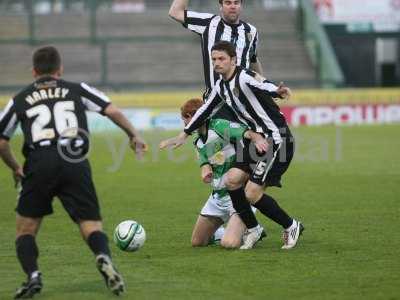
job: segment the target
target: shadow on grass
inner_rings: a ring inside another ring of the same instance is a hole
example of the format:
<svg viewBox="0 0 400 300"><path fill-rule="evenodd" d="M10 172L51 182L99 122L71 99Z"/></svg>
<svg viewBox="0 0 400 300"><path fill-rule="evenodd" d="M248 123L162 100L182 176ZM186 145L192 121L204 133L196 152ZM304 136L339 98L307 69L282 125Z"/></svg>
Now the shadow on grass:
<svg viewBox="0 0 400 300"><path fill-rule="evenodd" d="M97 280L84 280L77 282L75 277L72 282L69 282L66 280L61 283L55 284L57 285L47 286L45 285L40 296L40 299L93 299L108 299L114 296L107 288L101 277Z"/></svg>

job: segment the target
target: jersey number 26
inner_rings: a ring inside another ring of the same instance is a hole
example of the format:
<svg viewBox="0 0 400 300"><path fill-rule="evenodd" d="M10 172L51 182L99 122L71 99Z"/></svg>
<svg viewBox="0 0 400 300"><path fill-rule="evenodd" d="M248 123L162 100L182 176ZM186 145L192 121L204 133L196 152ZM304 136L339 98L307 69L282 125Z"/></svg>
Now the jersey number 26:
<svg viewBox="0 0 400 300"><path fill-rule="evenodd" d="M73 101L64 101L62 102L58 102L54 105L53 114L51 112L49 108L44 104L33 107L25 112L28 118L35 118L32 124L31 131L33 144L42 140L55 138L57 132L59 136L68 137L76 137L78 130L78 121L74 112L75 106ZM52 115L54 119L55 128L45 128L51 121Z"/></svg>

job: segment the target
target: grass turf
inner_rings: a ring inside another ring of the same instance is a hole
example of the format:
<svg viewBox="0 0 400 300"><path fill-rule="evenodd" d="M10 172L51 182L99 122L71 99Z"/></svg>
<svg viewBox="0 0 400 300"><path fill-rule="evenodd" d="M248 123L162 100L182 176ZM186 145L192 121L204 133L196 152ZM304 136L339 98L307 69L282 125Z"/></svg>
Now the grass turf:
<svg viewBox="0 0 400 300"><path fill-rule="evenodd" d="M116 224L125 219L134 219L142 223L147 233L147 240L143 249L134 253L124 253L111 244L115 262L125 278L127 285L126 299L360 299L400 299L400 241L397 228L399 224L400 160L398 156L400 126L384 126L299 128L294 131L298 142L295 160L285 176L283 189L271 189L270 192L289 213L303 221L306 228L297 248L290 251L281 251L281 229L261 215L257 217L268 230L268 237L250 251L228 251L215 246L198 249L190 248L191 231L199 210L208 196L209 188L201 183L193 149L190 143L175 152L158 153L156 145L166 133L146 135L152 147L144 162L137 162L127 148L123 136L118 134L94 136L90 156L96 185L101 202L105 229L110 237ZM58 201L54 201L55 213L44 221L38 239L40 250L40 268L44 276L44 289L38 299L107 299L114 298L107 290L94 265L93 257L79 236L77 228L71 222ZM10 299L15 289L24 278L14 254L14 208L16 195L9 172L3 165L0 169L1 195L0 226L0 299ZM14 149L20 148L20 138L15 138Z"/></svg>

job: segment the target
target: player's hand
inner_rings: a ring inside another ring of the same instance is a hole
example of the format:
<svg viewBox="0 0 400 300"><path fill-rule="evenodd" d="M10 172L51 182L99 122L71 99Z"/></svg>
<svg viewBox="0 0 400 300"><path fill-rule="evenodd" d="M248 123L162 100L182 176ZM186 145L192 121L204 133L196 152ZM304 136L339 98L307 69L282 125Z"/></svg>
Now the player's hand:
<svg viewBox="0 0 400 300"><path fill-rule="evenodd" d="M267 141L263 135L254 132L251 136L251 139L255 146L258 152L262 153L266 153L268 151L269 145Z"/></svg>
<svg viewBox="0 0 400 300"><path fill-rule="evenodd" d="M280 83L276 91L277 95L278 93L282 99L288 100L291 96L292 94L290 88L286 87L283 82L280 82Z"/></svg>
<svg viewBox="0 0 400 300"><path fill-rule="evenodd" d="M143 158L144 153L148 151L148 146L144 140L139 136L135 136L130 139L130 145L131 147L134 151L136 155L136 156L139 160Z"/></svg>
<svg viewBox="0 0 400 300"><path fill-rule="evenodd" d="M208 184L211 183L212 179L213 173L212 169L210 165L206 164L201 167L201 177L203 181L203 182Z"/></svg>
<svg viewBox="0 0 400 300"><path fill-rule="evenodd" d="M21 167L19 167L13 172L14 186L16 189L20 183L25 176L24 171L23 173L23 168Z"/></svg>
<svg viewBox="0 0 400 300"><path fill-rule="evenodd" d="M185 132L183 132L178 135L178 136L162 141L159 146L160 149L170 148L175 149L179 147L184 144L188 136Z"/></svg>

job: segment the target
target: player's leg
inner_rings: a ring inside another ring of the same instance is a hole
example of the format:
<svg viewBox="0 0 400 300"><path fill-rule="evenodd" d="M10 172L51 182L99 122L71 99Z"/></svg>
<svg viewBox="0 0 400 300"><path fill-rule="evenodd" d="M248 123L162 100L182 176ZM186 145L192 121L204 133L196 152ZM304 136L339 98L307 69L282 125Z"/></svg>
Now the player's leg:
<svg viewBox="0 0 400 300"><path fill-rule="evenodd" d="M247 184L245 189L246 197L250 202L255 207L263 214L278 224L281 225L284 230L283 236L284 238L284 244L282 249L288 249L293 248L296 244L298 239L304 228L302 224L292 218L282 209L274 198L264 193L266 186L281 186L280 182L281 177L288 168L293 156L293 142L286 142L279 145L271 144L270 152L267 156L265 160L260 160L253 171Z"/></svg>
<svg viewBox="0 0 400 300"><path fill-rule="evenodd" d="M249 203L246 199L244 187L246 182L248 179L248 174L244 171L238 168L234 167L229 170L226 175L225 180L225 184L227 188L234 208L248 229L251 229L259 226L254 214Z"/></svg>
<svg viewBox="0 0 400 300"><path fill-rule="evenodd" d="M27 275L27 282L22 284L15 294L15 298L22 298L31 297L35 294L40 292L43 286L40 272L38 266L38 262L39 250L36 241L36 235L39 230L42 219L45 215L49 215L53 212L52 205L53 190L55 183L53 172L56 168L52 156L47 154L47 150L37 150L30 153L28 158L24 165L24 170L25 176L22 180L21 185L22 188L19 195L16 210L16 251L18 259L24 271Z"/></svg>
<svg viewBox="0 0 400 300"><path fill-rule="evenodd" d="M98 220L79 220L78 223L81 234L83 238L87 243L92 252L96 256L103 254L107 255L111 257L111 252L108 245L108 239L107 235L103 231L102 226L102 222Z"/></svg>
<svg viewBox="0 0 400 300"><path fill-rule="evenodd" d="M191 241L192 247L196 247L207 246L212 237L216 231L223 223L223 222L220 218L212 216L199 215L195 225L193 229Z"/></svg>
<svg viewBox="0 0 400 300"><path fill-rule="evenodd" d="M304 229L303 225L298 221L292 218L282 209L274 198L264 193L264 187L257 184L251 181L249 181L246 186L246 196L251 203L263 214L284 228L283 235L284 244L282 249L289 249L293 248L296 244L300 235Z"/></svg>
<svg viewBox="0 0 400 300"><path fill-rule="evenodd" d="M16 220L16 249L17 257L24 271L27 275L28 280L18 288L15 295L15 299L24 298L31 298L35 294L40 292L42 288L41 274L38 267L38 261L39 252L35 238L40 226L42 218L37 218L23 217L17 213Z"/></svg>
<svg viewBox="0 0 400 300"><path fill-rule="evenodd" d="M224 223L223 218L226 213L219 205L220 199L217 195L211 194L202 208L200 212L199 216L193 229L191 243L193 247L206 246L209 244L213 237L213 236L222 224Z"/></svg>
<svg viewBox="0 0 400 300"><path fill-rule="evenodd" d="M117 270L113 264L111 260L111 252L108 245L108 239L106 235L102 229L102 222L98 220L79 220L78 222L81 234L84 239L87 243L89 247L94 254L96 258L97 267L100 272L104 278L109 289L114 293L118 295L124 291L124 283L122 277Z"/></svg>
<svg viewBox="0 0 400 300"><path fill-rule="evenodd" d="M246 197L244 186L247 181L249 177L248 173L244 170L238 167L246 166L249 164L243 163L236 163L236 167L232 168L227 172L225 182L227 188L234 208L243 222L246 226L247 230L246 234L244 238L244 247L241 247L241 249L250 249L261 237L264 231L264 229L259 225L257 220ZM246 242L249 237L249 239L251 246L249 246L249 242Z"/></svg>
<svg viewBox="0 0 400 300"><path fill-rule="evenodd" d="M111 253L108 244L108 239L102 228L101 214L96 192L92 179L90 166L87 160L77 163L71 163L65 162L63 165L62 176L60 182L61 184L58 195L64 207L74 222L78 224L82 235L95 257L97 268L104 278L107 286L113 293L119 295L124 291L124 283L122 277L113 264L111 258Z"/></svg>
<svg viewBox="0 0 400 300"><path fill-rule="evenodd" d="M226 226L224 235L221 241L221 246L225 248L232 249L238 248L241 246L244 233L246 232L246 227L242 220L240 218L236 212L235 214L234 214L230 217L228 222Z"/></svg>

